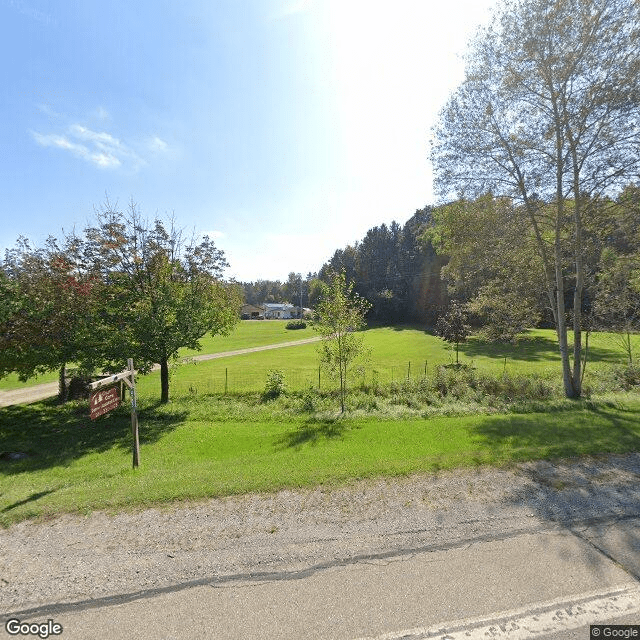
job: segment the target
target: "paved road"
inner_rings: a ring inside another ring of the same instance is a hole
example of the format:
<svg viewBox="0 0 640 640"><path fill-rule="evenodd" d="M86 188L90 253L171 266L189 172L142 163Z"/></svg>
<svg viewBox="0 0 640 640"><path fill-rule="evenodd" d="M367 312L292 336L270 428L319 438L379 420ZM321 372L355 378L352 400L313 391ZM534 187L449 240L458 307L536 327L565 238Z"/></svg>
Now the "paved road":
<svg viewBox="0 0 640 640"><path fill-rule="evenodd" d="M58 391L58 382L52 382L8 391L0 390L0 407L32 402L48 398L56 395ZM321 337L313 337L298 340L260 346L211 354L204 354L191 357L192 360L199 361L203 361L241 355L274 349L303 345L319 341ZM152 370L160 369L157 365Z"/></svg>
<svg viewBox="0 0 640 640"><path fill-rule="evenodd" d="M551 526L535 532L491 535L420 549L405 549L291 570L219 576L157 590L133 592L66 605L50 605L5 615L3 623L10 617L31 622L45 622L50 619L63 626L63 638L191 639L244 640L251 638L270 639L417 640L436 637L445 640L508 640L589 638L589 624L608 622L640 623L640 518L624 518L596 523L575 523L565 527Z"/></svg>

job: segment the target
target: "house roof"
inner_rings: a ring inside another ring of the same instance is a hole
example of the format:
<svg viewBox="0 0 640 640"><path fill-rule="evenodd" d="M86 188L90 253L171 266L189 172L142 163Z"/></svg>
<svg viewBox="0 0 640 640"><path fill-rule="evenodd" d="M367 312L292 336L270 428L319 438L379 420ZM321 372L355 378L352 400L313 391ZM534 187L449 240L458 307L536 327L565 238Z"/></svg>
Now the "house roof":
<svg viewBox="0 0 640 640"><path fill-rule="evenodd" d="M265 310L271 310L269 311L278 310L289 310L294 308L294 305L287 303L266 303L263 305Z"/></svg>

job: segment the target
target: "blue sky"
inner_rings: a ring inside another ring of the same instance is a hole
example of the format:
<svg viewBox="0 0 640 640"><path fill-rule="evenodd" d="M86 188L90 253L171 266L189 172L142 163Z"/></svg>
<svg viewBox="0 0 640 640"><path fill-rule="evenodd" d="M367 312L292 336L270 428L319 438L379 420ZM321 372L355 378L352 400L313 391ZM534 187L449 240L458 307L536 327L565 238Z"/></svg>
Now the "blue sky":
<svg viewBox="0 0 640 640"><path fill-rule="evenodd" d="M462 79L464 45L495 0L379 0L108 0L0 0L1 97L0 104L0 247L10 247L21 234L38 243L64 229L82 228L107 196L124 207L133 199L147 217L174 213L181 227L212 235L231 263L226 275L243 280L286 279L288 273L315 271L338 249L361 238L369 228L394 219L401 223L433 199L428 153L429 131L448 95Z"/></svg>

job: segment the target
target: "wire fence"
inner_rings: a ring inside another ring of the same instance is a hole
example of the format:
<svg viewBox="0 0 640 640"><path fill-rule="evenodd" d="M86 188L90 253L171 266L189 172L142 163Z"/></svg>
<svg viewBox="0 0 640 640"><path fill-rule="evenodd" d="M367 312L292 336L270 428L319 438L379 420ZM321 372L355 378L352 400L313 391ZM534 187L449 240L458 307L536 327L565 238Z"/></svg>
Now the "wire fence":
<svg viewBox="0 0 640 640"><path fill-rule="evenodd" d="M270 369L248 370L244 368L224 367L206 373L181 369L179 375L172 375L171 390L173 396L180 396L204 394L230 394L260 392L264 391ZM417 380L432 375L439 366L450 364L450 361L434 362L416 360L396 365L370 366L364 370L350 372L348 382L349 387L383 384L410 379ZM289 391L322 390L334 390L340 385L322 366L312 366L304 368L277 368L283 373L286 387Z"/></svg>

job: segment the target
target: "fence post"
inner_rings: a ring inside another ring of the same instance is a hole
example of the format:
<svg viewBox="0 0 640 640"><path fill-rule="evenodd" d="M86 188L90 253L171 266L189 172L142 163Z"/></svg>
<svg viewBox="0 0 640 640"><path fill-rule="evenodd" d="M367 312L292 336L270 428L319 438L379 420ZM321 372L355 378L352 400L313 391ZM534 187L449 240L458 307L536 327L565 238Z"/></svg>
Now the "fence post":
<svg viewBox="0 0 640 640"><path fill-rule="evenodd" d="M228 369L226 366L225 371L225 395L227 395L228 389Z"/></svg>
<svg viewBox="0 0 640 640"><path fill-rule="evenodd" d="M322 389L321 388L321 368L319 365L318 370L318 390Z"/></svg>
<svg viewBox="0 0 640 640"><path fill-rule="evenodd" d="M424 373L425 377L427 377L427 362L429 361L425 360L425 364Z"/></svg>
<svg viewBox="0 0 640 640"><path fill-rule="evenodd" d="M411 368L411 364L410 360L408 364L408 369L407 378L409 381L410 377Z"/></svg>

